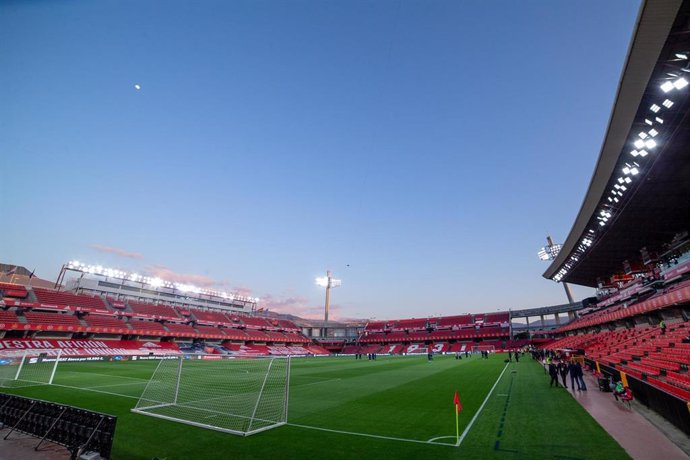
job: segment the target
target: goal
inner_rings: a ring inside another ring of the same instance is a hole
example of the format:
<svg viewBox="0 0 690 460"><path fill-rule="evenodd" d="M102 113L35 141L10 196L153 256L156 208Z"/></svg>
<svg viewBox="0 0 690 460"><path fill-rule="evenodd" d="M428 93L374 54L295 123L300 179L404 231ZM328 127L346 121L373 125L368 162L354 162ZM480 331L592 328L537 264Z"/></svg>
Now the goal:
<svg viewBox="0 0 690 460"><path fill-rule="evenodd" d="M0 355L0 387L5 388L12 388L48 384L52 384L61 354L60 350L50 354L56 356L51 356L46 352L27 351L5 355Z"/></svg>
<svg viewBox="0 0 690 460"><path fill-rule="evenodd" d="M494 345L474 345L476 346L472 346L472 352L474 353L478 352L487 351L493 353L496 349Z"/></svg>
<svg viewBox="0 0 690 460"><path fill-rule="evenodd" d="M132 412L238 435L246 436L287 424L290 368L290 357L238 357L219 355L193 355L161 360Z"/></svg>

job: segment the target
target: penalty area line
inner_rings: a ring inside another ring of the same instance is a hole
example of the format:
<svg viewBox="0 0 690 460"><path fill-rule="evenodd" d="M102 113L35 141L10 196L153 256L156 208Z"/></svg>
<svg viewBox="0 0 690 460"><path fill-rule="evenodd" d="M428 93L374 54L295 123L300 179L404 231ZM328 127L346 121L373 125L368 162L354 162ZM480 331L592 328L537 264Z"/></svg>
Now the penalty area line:
<svg viewBox="0 0 690 460"><path fill-rule="evenodd" d="M503 370L490 390L486 397L477 411L463 432L458 440L454 445L457 447L459 447L467 435L476 420L491 396L494 390L500 381L502 377L507 369L509 363L506 363Z"/></svg>
<svg viewBox="0 0 690 460"><path fill-rule="evenodd" d="M433 442L433 440L427 441L403 438L363 433L345 431L325 428L291 423L287 423L288 426L334 433L379 439L396 441L413 443L426 444L440 445L452 447L455 447L455 444L439 442ZM440 438L433 438L436 439L442 439Z"/></svg>

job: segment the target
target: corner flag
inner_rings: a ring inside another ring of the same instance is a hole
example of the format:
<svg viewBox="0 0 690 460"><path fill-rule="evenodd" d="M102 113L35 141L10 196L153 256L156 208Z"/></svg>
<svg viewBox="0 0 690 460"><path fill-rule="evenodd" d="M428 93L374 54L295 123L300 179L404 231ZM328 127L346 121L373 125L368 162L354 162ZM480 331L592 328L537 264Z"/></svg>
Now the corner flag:
<svg viewBox="0 0 690 460"><path fill-rule="evenodd" d="M456 443L459 443L459 413L462 409L462 407L458 393L456 389L454 396L453 402L455 406L456 424Z"/></svg>
<svg viewBox="0 0 690 460"><path fill-rule="evenodd" d="M456 407L456 413L458 413L462 411L462 407L457 390L456 390L453 401Z"/></svg>

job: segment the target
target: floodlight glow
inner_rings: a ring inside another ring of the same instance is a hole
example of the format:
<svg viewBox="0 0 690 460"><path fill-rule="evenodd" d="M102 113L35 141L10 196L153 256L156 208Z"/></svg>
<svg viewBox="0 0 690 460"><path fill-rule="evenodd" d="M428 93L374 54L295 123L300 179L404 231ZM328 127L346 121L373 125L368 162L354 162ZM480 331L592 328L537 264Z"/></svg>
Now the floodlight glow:
<svg viewBox="0 0 690 460"><path fill-rule="evenodd" d="M680 77L672 83L672 84L674 88L679 90L684 88L684 87L688 86L688 82L684 77Z"/></svg>
<svg viewBox="0 0 690 460"><path fill-rule="evenodd" d="M634 142L634 146L638 149L643 148L645 144L643 140L639 139Z"/></svg>
<svg viewBox="0 0 690 460"><path fill-rule="evenodd" d="M601 221L599 223L600 226L604 226L605 224L605 222Z"/></svg>
<svg viewBox="0 0 690 460"><path fill-rule="evenodd" d="M655 148L657 144L656 143L654 140L650 139L645 142L645 146L649 149L651 149Z"/></svg>
<svg viewBox="0 0 690 460"><path fill-rule="evenodd" d="M644 121L646 124L651 126L652 124L653 126L653 122L651 120L647 119L644 120Z"/></svg>
<svg viewBox="0 0 690 460"><path fill-rule="evenodd" d="M660 110L660 106L654 104L649 108L655 113L656 113Z"/></svg>
<svg viewBox="0 0 690 460"><path fill-rule="evenodd" d="M630 168L628 168L627 166L622 169L623 173L627 175L630 174Z"/></svg>
<svg viewBox="0 0 690 460"><path fill-rule="evenodd" d="M676 53L675 55L678 59L682 59L686 60L688 59L688 55L685 53Z"/></svg>
<svg viewBox="0 0 690 460"><path fill-rule="evenodd" d="M665 123L664 122L663 119L662 119L659 117L655 117L655 121L656 121L661 124Z"/></svg>
<svg viewBox="0 0 690 460"><path fill-rule="evenodd" d="M159 278L151 278L153 279L149 279L148 284L152 286L153 287L159 287L163 285L163 280Z"/></svg>
<svg viewBox="0 0 690 460"><path fill-rule="evenodd" d="M666 93L674 89L674 84L668 80L661 85L660 86L661 89Z"/></svg>
<svg viewBox="0 0 690 460"><path fill-rule="evenodd" d="M316 286L317 285L321 287L327 287L328 285L328 278L326 277L319 277L315 279Z"/></svg>
<svg viewBox="0 0 690 460"><path fill-rule="evenodd" d="M647 156L648 152L645 150L641 150L638 152L641 157L643 157Z"/></svg>
<svg viewBox="0 0 690 460"><path fill-rule="evenodd" d="M661 104L667 108L671 108L673 105L674 104L672 100L667 99Z"/></svg>
<svg viewBox="0 0 690 460"><path fill-rule="evenodd" d="M618 203L619 201L620 200L616 197L613 198L614 202Z"/></svg>
<svg viewBox="0 0 690 460"><path fill-rule="evenodd" d="M624 180L624 182L629 184L630 183L633 181L628 177L625 177Z"/></svg>
<svg viewBox="0 0 690 460"><path fill-rule="evenodd" d="M658 131L653 128L649 130L649 135L653 137L656 137L654 136L658 135Z"/></svg>
<svg viewBox="0 0 690 460"><path fill-rule="evenodd" d="M630 172L633 176L638 174L639 172L640 171L636 168L634 167L630 169Z"/></svg>
<svg viewBox="0 0 690 460"><path fill-rule="evenodd" d="M638 135L641 139L645 139L647 136L648 135L644 132L640 132Z"/></svg>

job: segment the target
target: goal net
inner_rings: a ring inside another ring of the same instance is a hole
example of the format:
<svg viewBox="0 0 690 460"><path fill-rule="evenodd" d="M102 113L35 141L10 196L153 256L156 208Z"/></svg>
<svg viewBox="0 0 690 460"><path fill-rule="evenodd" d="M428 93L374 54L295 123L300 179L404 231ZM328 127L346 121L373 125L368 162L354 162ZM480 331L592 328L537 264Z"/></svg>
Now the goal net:
<svg viewBox="0 0 690 460"><path fill-rule="evenodd" d="M288 408L290 357L236 357L216 355L196 355L191 358L181 357L161 360L132 412L239 435L246 436L282 425L287 422Z"/></svg>
<svg viewBox="0 0 690 460"><path fill-rule="evenodd" d="M496 349L494 345L476 345L471 348L474 353L479 352L486 351L491 352L495 352Z"/></svg>
<svg viewBox="0 0 690 460"><path fill-rule="evenodd" d="M7 388L12 388L48 384L52 383L61 353L57 351L56 356L49 356L46 352L26 351L14 354L0 355L0 387Z"/></svg>

